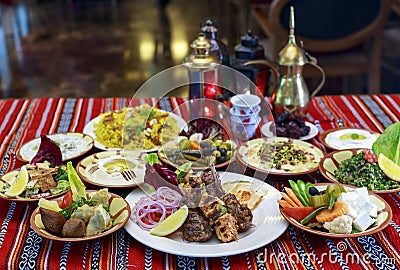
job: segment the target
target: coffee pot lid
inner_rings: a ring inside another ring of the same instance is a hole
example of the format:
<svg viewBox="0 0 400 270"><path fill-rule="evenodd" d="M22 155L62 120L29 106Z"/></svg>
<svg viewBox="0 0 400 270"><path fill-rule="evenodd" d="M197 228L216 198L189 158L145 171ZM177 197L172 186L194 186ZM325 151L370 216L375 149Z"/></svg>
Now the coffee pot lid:
<svg viewBox="0 0 400 270"><path fill-rule="evenodd" d="M289 32L289 38L287 43L282 49L279 53L278 60L278 64L284 66L301 66L305 65L308 61L303 48L297 45L295 38L294 31L295 26L294 19L294 9L292 5L290 8Z"/></svg>

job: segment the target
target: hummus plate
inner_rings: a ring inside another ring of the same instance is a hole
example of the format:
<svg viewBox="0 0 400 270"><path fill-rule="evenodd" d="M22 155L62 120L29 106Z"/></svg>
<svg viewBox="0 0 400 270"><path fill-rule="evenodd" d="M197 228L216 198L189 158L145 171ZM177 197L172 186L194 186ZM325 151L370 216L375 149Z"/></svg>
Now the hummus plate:
<svg viewBox="0 0 400 270"><path fill-rule="evenodd" d="M83 181L93 185L111 188L119 188L134 187L144 183L145 167L145 163L142 158L146 153L137 151L110 150L108 151L100 152L87 157L78 163L76 170Z"/></svg>

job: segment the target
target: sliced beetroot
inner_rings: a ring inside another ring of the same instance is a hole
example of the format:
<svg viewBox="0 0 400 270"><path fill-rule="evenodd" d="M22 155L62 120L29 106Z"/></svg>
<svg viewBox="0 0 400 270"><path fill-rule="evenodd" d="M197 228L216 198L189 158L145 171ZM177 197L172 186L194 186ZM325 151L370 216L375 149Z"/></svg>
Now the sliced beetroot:
<svg viewBox="0 0 400 270"><path fill-rule="evenodd" d="M41 143L37 153L32 159L30 163L34 165L37 163L41 163L47 161L50 163L50 167L55 168L53 167L60 166L62 162L62 154L60 149L58 145L52 140L43 134L41 137Z"/></svg>

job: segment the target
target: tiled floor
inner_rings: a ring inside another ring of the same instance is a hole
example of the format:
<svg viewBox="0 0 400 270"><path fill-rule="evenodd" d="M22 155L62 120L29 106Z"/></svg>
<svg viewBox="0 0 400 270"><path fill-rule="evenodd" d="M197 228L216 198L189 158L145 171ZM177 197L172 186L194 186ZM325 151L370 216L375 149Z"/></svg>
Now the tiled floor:
<svg viewBox="0 0 400 270"><path fill-rule="evenodd" d="M226 6L227 1L215 1L211 0L197 1L175 0L168 1L128 0L19 0L15 6L1 5L0 45L0 98L11 98L54 96L73 97L89 96L93 97L122 96L131 97L140 86L153 75L169 67L180 64L189 51L189 44L197 35L201 23L210 18L218 24L220 36L229 46L232 51L246 27ZM383 92L399 92L400 86L400 61L392 58L391 62L397 70L392 71L394 67L384 68ZM332 94L344 92L334 83L328 83L322 93ZM169 2L164 8L161 7L163 2Z"/></svg>

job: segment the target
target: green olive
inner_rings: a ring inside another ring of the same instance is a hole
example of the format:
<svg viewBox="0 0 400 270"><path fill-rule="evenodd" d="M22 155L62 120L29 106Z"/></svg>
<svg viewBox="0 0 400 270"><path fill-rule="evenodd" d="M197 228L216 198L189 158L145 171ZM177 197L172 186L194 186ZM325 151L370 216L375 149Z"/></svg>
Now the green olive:
<svg viewBox="0 0 400 270"><path fill-rule="evenodd" d="M179 149L182 150L190 150L192 147L190 142L189 139L185 138L181 140L180 139L179 145Z"/></svg>

